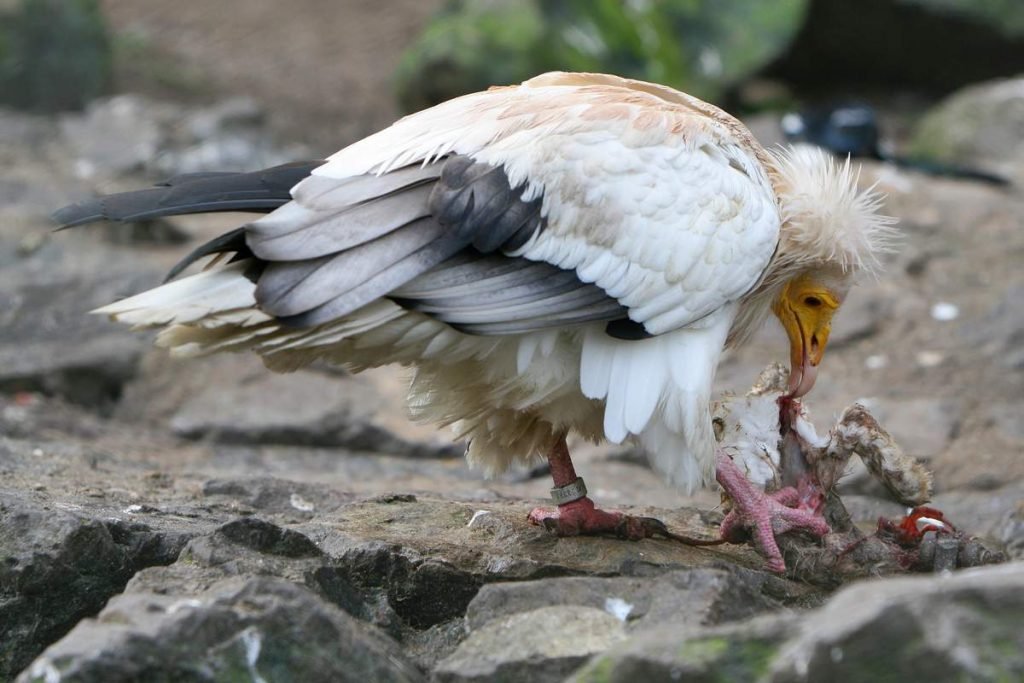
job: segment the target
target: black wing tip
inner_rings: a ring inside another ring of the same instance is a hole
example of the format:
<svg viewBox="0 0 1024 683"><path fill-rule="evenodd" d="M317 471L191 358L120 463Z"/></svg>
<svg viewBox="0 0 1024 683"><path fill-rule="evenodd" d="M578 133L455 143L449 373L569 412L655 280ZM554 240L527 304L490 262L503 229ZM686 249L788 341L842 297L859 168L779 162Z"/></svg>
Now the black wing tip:
<svg viewBox="0 0 1024 683"><path fill-rule="evenodd" d="M236 255L235 260L242 258L251 258L252 254L246 243L246 226L242 226L214 238L198 246L174 265L166 275L164 283L171 281L183 272L188 267L203 257L233 251Z"/></svg>
<svg viewBox="0 0 1024 683"><path fill-rule="evenodd" d="M628 318L621 318L609 322L606 326L605 331L607 335L617 339L628 341L637 341L653 337L646 329L643 324L632 320Z"/></svg>
<svg viewBox="0 0 1024 683"><path fill-rule="evenodd" d="M286 163L271 168L248 172L207 172L178 174L152 187L95 197L65 206L51 213L51 218L58 226L57 231L100 221L133 222L180 214L219 211L270 211L291 200L290 189L326 161L319 159ZM239 188L224 183L246 181L245 192L239 195Z"/></svg>
<svg viewBox="0 0 1024 683"><path fill-rule="evenodd" d="M50 217L52 221L58 225L55 232L106 219L100 198L93 198L65 206L51 213Z"/></svg>

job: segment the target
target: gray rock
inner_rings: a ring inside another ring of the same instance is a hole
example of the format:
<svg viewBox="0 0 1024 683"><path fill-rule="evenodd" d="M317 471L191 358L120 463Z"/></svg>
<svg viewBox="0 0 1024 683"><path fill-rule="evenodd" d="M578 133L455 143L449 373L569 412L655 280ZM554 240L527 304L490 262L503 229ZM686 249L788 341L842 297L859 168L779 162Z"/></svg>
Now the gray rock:
<svg viewBox="0 0 1024 683"><path fill-rule="evenodd" d="M246 171L275 165L309 157L309 151L300 145L279 146L267 128L266 113L254 99L246 97L234 97L204 108L186 110L182 112L177 125L168 128L161 155L150 161L150 170L164 174L193 173L213 170Z"/></svg>
<svg viewBox="0 0 1024 683"><path fill-rule="evenodd" d="M205 496L194 502L164 503L165 512L139 505L130 517L182 527L188 531L177 537L165 528L152 530L136 522L107 523L112 538L124 545L123 557L133 561L116 586L104 592L103 601L128 581L124 594L110 605L135 605L133 596L177 596L177 601L197 599L226 580L271 577L306 588L323 601L380 629L401 644L412 661L425 669L451 657L466 635L463 618L480 589L487 584L567 574L629 573L625 579L583 577L496 586L490 598L504 596L499 619L513 620L542 606L545 597L565 592L564 609L595 613L615 624L615 633L645 625L709 622L741 618L770 606L815 600L816 591L753 570L676 570L689 564L706 565L727 556L745 557L746 551L734 548L711 554L671 542L626 543L608 539L555 539L526 522L521 505L495 504L470 527L475 510L472 506L399 494L347 503L314 487L265 480L207 482ZM49 654L32 671L45 673L51 665L70 676L93 668L115 679L121 669L147 676L150 640L180 638L176 625L149 632L112 607L97 623L122 623L114 641L83 641L91 630L83 627L55 649L68 648L76 654L65 661ZM236 518L211 531L194 528L192 518L217 519L232 496L266 503L261 515ZM567 645L545 670L567 673L597 649L580 652ZM536 663L510 660L486 665L499 670L524 671ZM556 620L551 627L571 635L589 626ZM292 504L294 493L315 508L299 515ZM63 632L53 632L27 653L28 660ZM174 565L145 568L140 558L174 560ZM471 613L470 622L476 624L489 601L485 598ZM253 624L232 622L223 628L236 634ZM630 604L640 619L622 620ZM180 552L172 555L168 546L176 537ZM207 643L211 653L225 649L218 643ZM614 584L616 595L605 595L607 582ZM490 622L473 629L474 635L491 627ZM140 644L139 649L122 649L123 643ZM82 514L104 514L102 506ZM466 674L462 664L451 676ZM606 600L621 593L621 603ZM525 597L517 603L517 585ZM203 659L186 653L184 659Z"/></svg>
<svg viewBox="0 0 1024 683"><path fill-rule="evenodd" d="M568 680L574 683L632 683L636 681L684 681L696 683L717 683L721 681L765 681L771 662L788 637L796 632L798 617L792 612L753 618L740 624L701 629L669 630L644 632L610 648L608 652L593 659Z"/></svg>
<svg viewBox="0 0 1024 683"><path fill-rule="evenodd" d="M132 592L117 597L94 619L85 620L64 639L46 651L17 680L21 682L51 680L55 676L64 681L186 680L327 681L423 681L421 673L403 657L396 644L379 631L358 621L296 584L274 578L250 577L218 581L196 594Z"/></svg>
<svg viewBox="0 0 1024 683"><path fill-rule="evenodd" d="M911 456L926 459L936 456L946 448L958 431L962 420L963 407L960 401L954 398L885 398L866 401L867 406L898 444Z"/></svg>
<svg viewBox="0 0 1024 683"><path fill-rule="evenodd" d="M982 490L970 490L956 489L937 495L934 503L947 517L957 527L1003 547L1012 559L1024 559L1024 481L1018 480L1004 486Z"/></svg>
<svg viewBox="0 0 1024 683"><path fill-rule="evenodd" d="M30 254L19 254L17 238L8 240L0 229L0 358L0 392L30 391L58 395L77 403L108 412L119 397L124 385L135 373L143 350L148 343L146 336L126 334L98 316L90 316L88 312L130 291L140 289L159 280L158 270L103 245L95 246L75 235L59 240L51 240Z"/></svg>
<svg viewBox="0 0 1024 683"><path fill-rule="evenodd" d="M1024 632L1019 628L1024 615L1024 566L1019 563L964 571L950 576L865 581L843 589L819 609L801 615L783 613L725 626L639 634L590 662L572 681L691 680L695 681L752 680L780 683L829 680L838 682L875 680L984 681L1019 680L1024 674Z"/></svg>
<svg viewBox="0 0 1024 683"><path fill-rule="evenodd" d="M928 112L918 125L911 142L911 151L918 156L945 162L988 167L992 170L1024 173L1024 77L974 84L957 92ZM1021 30L1024 35L1024 23Z"/></svg>
<svg viewBox="0 0 1024 683"><path fill-rule="evenodd" d="M171 420L171 428L175 434L188 438L209 438L226 443L279 443L324 446L341 446L354 451L408 452L417 450L417 444L404 443L373 422L374 415L381 411L382 401L365 382L358 378L332 376L310 371L301 371L287 375L276 375L260 367L258 360L252 358L244 363L251 371L231 383L211 382L198 394L189 398Z"/></svg>
<svg viewBox="0 0 1024 683"><path fill-rule="evenodd" d="M979 318L965 322L961 332L967 342L977 345L980 351L1000 365L1011 370L1024 370L1024 285L1008 285L993 307Z"/></svg>
<svg viewBox="0 0 1024 683"><path fill-rule="evenodd" d="M440 662L434 672L433 679L443 683L460 683L474 681L534 681L541 683L560 681L596 653L602 652L625 637L623 621L601 610L590 607L561 605L541 608L498 618L470 634L452 655Z"/></svg>
<svg viewBox="0 0 1024 683"><path fill-rule="evenodd" d="M1016 508L1006 513L998 525L995 536L1005 545L1008 556L1016 560L1024 560L1024 503L1018 502Z"/></svg>
<svg viewBox="0 0 1024 683"><path fill-rule="evenodd" d="M315 544L302 534L290 529L285 529L256 518L242 518L219 527L215 533L220 535L229 541L261 553L293 558L318 557L322 554ZM192 552L194 557L196 552L194 546Z"/></svg>
<svg viewBox="0 0 1024 683"><path fill-rule="evenodd" d="M398 545L356 541L357 550L340 557L329 557L304 534L260 518L242 517L189 540L174 565L139 570L126 585L125 594L195 596L217 583L233 578L272 577L312 590L321 600L381 629L408 649L411 660L426 668L451 652L465 635L460 616L480 585L477 578L435 560L430 560Z"/></svg>
<svg viewBox="0 0 1024 683"><path fill-rule="evenodd" d="M271 373L254 356L211 359L193 368L174 363L178 386L190 381L181 376L190 374L195 391L182 394L180 405L169 421L174 433L187 439L207 439L230 444L282 444L325 447L340 447L357 451L371 451L405 455L450 457L462 455L463 447L452 443L450 438L428 429L403 431L395 418L395 406L379 393L368 377L304 370L287 374ZM147 388L137 388L136 393L147 393ZM153 376L141 381L154 383Z"/></svg>
<svg viewBox="0 0 1024 683"><path fill-rule="evenodd" d="M370 541L358 544L318 569L311 579L319 589L348 611L383 627L398 637L409 628L423 630L462 616L482 584L482 578L441 558L424 557L414 550L391 544Z"/></svg>
<svg viewBox="0 0 1024 683"><path fill-rule="evenodd" d="M76 506L47 504L32 495L7 489L0 491L0 678L12 677L25 666L45 647L59 638L80 620L98 611L109 597L121 591L131 576L143 566L172 563L187 539L185 534L158 535L143 525L92 519L72 511Z"/></svg>
<svg viewBox="0 0 1024 683"><path fill-rule="evenodd" d="M52 140L55 134L55 125L50 118L44 118L8 109L0 109L0 143L5 150L4 157L15 157L22 147L37 149L44 145L48 140ZM18 200L18 196L8 196L6 192L0 196L5 206ZM30 190L26 186L23 190ZM9 177L4 179L9 182Z"/></svg>
<svg viewBox="0 0 1024 683"><path fill-rule="evenodd" d="M831 350L856 343L872 336L877 332L888 314L889 307L886 298L878 289L862 286L853 290L837 314L829 340L829 346Z"/></svg>
<svg viewBox="0 0 1024 683"><path fill-rule="evenodd" d="M861 583L842 590L821 609L801 619L799 634L788 642L772 666L772 681L855 681L888 677L892 680L973 681L1020 680L1024 675L1024 631L1019 627L1024 619L1024 566L1019 563L965 571L951 577L895 579Z"/></svg>
<svg viewBox="0 0 1024 683"><path fill-rule="evenodd" d="M758 557L743 547L727 545L710 550L665 540L650 540L625 544L614 538L557 538L525 520L529 506L514 502L490 501L485 507L418 496L414 498L393 496L356 502L293 527L308 536L327 554L341 559L351 552L363 554L359 563L367 567L366 575L382 582L381 555L390 546L400 546L412 562L442 562L473 577L480 584L576 575L605 576L619 574L626 576L650 576L687 567L717 567L725 560L756 568L762 566ZM693 536L707 534L710 528L695 510L660 510L639 507L631 513L658 515L672 530ZM789 581L772 587L772 596L789 605L819 592Z"/></svg>
<svg viewBox="0 0 1024 683"><path fill-rule="evenodd" d="M982 416L1002 438L1010 442L1024 442L1024 401L1005 403L993 403L983 406Z"/></svg>
<svg viewBox="0 0 1024 683"><path fill-rule="evenodd" d="M256 477L245 479L217 479L208 481L203 484L203 495L213 499L225 497L240 503L257 511L294 516L310 517L316 514L335 510L344 504L352 501L356 496L321 485L277 479L270 477Z"/></svg>
<svg viewBox="0 0 1024 683"><path fill-rule="evenodd" d="M92 102L83 114L68 114L61 118L61 132L76 161L80 176L87 178L99 175L108 177L143 171L160 150L164 139L163 128L171 123L179 112L172 105L155 103L140 96L124 94Z"/></svg>
<svg viewBox="0 0 1024 683"><path fill-rule="evenodd" d="M672 571L655 577L563 577L520 582L504 582L485 585L469 605L466 614L466 627L472 633L495 619L549 605L578 605L603 610L619 618L633 630L701 624L708 625L745 618L779 606L778 602L767 595L765 583L775 581L761 573L711 568Z"/></svg>
<svg viewBox="0 0 1024 683"><path fill-rule="evenodd" d="M168 102L155 101L139 95L124 94L92 102L83 114L68 114L61 119L61 130L65 142L74 152L78 176L83 178L101 180L142 171L154 177L208 171L254 170L308 156L308 151L298 146L280 147L267 132L263 112L253 100L245 98L232 99L206 108L192 109Z"/></svg>

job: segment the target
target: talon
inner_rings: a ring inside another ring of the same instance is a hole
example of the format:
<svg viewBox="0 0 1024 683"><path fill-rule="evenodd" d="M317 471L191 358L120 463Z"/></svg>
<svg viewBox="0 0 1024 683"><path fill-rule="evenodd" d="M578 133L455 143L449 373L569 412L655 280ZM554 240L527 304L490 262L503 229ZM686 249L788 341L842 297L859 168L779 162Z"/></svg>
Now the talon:
<svg viewBox="0 0 1024 683"><path fill-rule="evenodd" d="M630 518L626 515L622 515L620 518L618 523L615 528L615 534L616 536L625 540L638 540L633 537L631 531Z"/></svg>
<svg viewBox="0 0 1024 683"><path fill-rule="evenodd" d="M669 537L672 535L665 524L660 520L656 518L646 517L641 517L639 520L647 536L651 537L658 535Z"/></svg>

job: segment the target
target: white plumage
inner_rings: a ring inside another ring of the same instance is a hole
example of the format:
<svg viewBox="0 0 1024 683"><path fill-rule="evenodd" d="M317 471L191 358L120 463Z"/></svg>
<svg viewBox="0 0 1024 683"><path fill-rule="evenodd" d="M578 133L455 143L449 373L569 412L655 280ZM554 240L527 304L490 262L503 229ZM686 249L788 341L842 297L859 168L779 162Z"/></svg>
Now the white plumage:
<svg viewBox="0 0 1024 683"><path fill-rule="evenodd" d="M715 457L708 402L716 364L724 347L745 337L761 322L788 282L809 272L822 272L841 298L853 270L872 267L886 228L872 196L857 192L853 175L816 150L769 155L738 121L712 106L665 87L603 75L554 73L514 86L468 95L411 116L336 153L293 190L294 201L253 224L253 230L277 229L331 210L334 190L416 164L425 168L452 154L502 169L511 187L525 186L523 202L539 199L546 225L504 256L549 264L573 273L622 305L650 338L630 340L608 336L605 320L488 336L463 333L432 314L400 305L402 296L426 297L438 287L430 270L339 319L309 327L289 327L261 309L256 284L245 277L247 261L219 266L98 310L131 325L164 327L157 342L179 356L253 349L275 370L291 370L322 358L354 370L398 362L416 368L408 399L415 417L451 427L470 442L468 460L492 474L515 461L546 453L570 431L593 440L636 441L650 453L652 462L672 483L689 490L710 480ZM474 292L471 283L440 287L446 297ZM500 311L511 316L536 305L509 302Z"/></svg>

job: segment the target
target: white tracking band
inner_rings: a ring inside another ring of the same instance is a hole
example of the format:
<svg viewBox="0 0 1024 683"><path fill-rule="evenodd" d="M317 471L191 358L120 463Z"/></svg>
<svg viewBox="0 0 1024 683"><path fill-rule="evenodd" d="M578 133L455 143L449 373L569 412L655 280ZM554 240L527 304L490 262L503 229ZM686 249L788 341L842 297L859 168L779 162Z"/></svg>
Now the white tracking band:
<svg viewBox="0 0 1024 683"><path fill-rule="evenodd" d="M587 493L587 489L583 479L579 476L576 480L564 486L552 488L550 492L553 501L558 505L566 504L580 499L586 497Z"/></svg>

